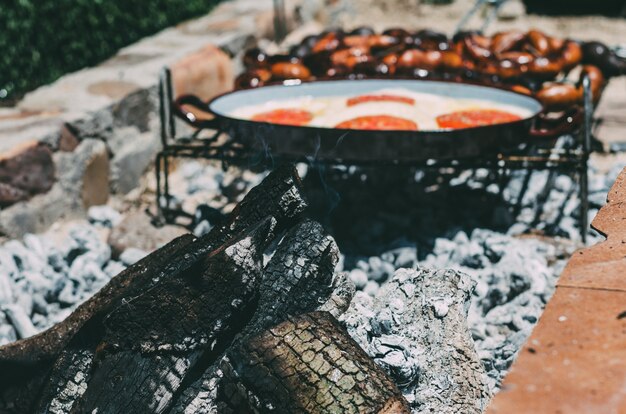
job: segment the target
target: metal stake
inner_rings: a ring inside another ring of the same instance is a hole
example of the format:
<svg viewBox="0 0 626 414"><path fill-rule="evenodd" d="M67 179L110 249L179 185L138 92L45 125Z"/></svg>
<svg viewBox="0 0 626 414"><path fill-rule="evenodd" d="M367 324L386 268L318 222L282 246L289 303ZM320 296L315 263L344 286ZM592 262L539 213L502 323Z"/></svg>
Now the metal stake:
<svg viewBox="0 0 626 414"><path fill-rule="evenodd" d="M275 39L276 43L282 42L286 36L288 32L287 27L287 22L285 6L284 0L273 0L274 6L274 17Z"/></svg>
<svg viewBox="0 0 626 414"><path fill-rule="evenodd" d="M580 218L581 236L583 243L586 243L588 226L588 212L589 208L588 197L588 163L591 146L591 131L593 108L593 98L589 76L585 74L582 80L583 89L584 93L583 97L584 113L584 119L582 137L582 154L579 167L580 182L581 216Z"/></svg>

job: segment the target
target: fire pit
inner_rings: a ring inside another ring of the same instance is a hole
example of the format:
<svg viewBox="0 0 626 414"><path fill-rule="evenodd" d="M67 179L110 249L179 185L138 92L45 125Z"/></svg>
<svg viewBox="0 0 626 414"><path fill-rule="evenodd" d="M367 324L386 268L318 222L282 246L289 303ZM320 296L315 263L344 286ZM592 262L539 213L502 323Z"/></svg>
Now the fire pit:
<svg viewBox="0 0 626 414"><path fill-rule="evenodd" d="M163 70L160 85L163 150L156 159L157 224L176 222L194 231L150 253L127 246L116 252L97 233L120 232L122 216L110 207L90 209L90 222L72 229L69 242L52 243L37 234L0 245L0 370L13 374L0 380L0 412L225 412L302 412L443 413L484 412L493 395L510 391L502 381L521 348L524 361L538 350L544 360L551 346L527 340L550 298L567 259L586 237L601 238L587 227L587 219L603 206L616 169L605 177L589 159L594 98L599 97L596 74L586 71L576 86L527 85L512 92L498 79L480 87L467 85L466 73L437 80L418 80L424 73L411 59L443 57L446 45L460 45L459 55L475 54L472 64L484 71L496 63L499 76L511 71L503 59L478 62L485 39L472 32L444 42L436 33L421 30L419 36L397 29L380 36L363 28L347 34L331 30L297 45L290 53L302 60L246 53L248 71L237 82L260 81L268 86L236 91L206 104L191 96L173 98L169 70ZM228 109L327 85L356 96L365 85L380 83L429 88L431 84L458 91L487 91L510 105L512 96L532 106L529 117L475 129L379 131L274 124L272 120L238 119ZM578 111L563 107L563 117L541 114L537 98L564 90L574 93ZM575 43L528 33L521 40L502 34L520 48L539 48L546 41L551 52L576 53ZM388 46L404 63L394 67L412 80L364 79L383 70L374 61ZM356 75L342 80L320 81L320 71L339 78L338 67L313 67L309 54L326 44L318 57L351 66ZM551 306L563 302L562 288L545 315L562 323L571 315ZM196 128L190 134L177 135L176 114ZM307 83L294 78L270 86L272 80L311 70ZM445 52L446 61L430 62L437 68L454 67L454 56ZM384 37L403 37L401 49ZM218 116L209 121L190 107ZM354 49L371 48L362 60ZM597 285L584 278L565 282ZM546 333L545 317L537 330Z"/></svg>

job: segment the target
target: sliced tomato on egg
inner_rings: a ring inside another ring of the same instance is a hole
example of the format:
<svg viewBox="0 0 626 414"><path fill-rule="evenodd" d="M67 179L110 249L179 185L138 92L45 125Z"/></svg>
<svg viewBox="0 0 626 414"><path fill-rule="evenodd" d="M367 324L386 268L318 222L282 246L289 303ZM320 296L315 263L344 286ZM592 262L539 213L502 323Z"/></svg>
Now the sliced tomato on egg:
<svg viewBox="0 0 626 414"><path fill-rule="evenodd" d="M418 126L415 122L403 118L386 115L374 115L370 116L363 116L344 121L336 125L335 128L342 129L376 130L417 130Z"/></svg>
<svg viewBox="0 0 626 414"><path fill-rule="evenodd" d="M443 115L438 116L436 119L440 128L449 129L457 129L484 126L516 121L521 119L521 117L515 114L500 110L490 109L476 109L472 110L468 110L458 111Z"/></svg>
<svg viewBox="0 0 626 414"><path fill-rule="evenodd" d="M377 95L363 95L354 97L347 100L347 106L355 106L355 105L373 102L390 102L401 103L409 105L414 105L416 101L412 98L404 96L388 94L379 94Z"/></svg>
<svg viewBox="0 0 626 414"><path fill-rule="evenodd" d="M313 119L313 115L311 112L300 109L287 108L283 109L277 109L257 114L252 117L251 120L261 122L265 122L285 125L300 126L308 124Z"/></svg>

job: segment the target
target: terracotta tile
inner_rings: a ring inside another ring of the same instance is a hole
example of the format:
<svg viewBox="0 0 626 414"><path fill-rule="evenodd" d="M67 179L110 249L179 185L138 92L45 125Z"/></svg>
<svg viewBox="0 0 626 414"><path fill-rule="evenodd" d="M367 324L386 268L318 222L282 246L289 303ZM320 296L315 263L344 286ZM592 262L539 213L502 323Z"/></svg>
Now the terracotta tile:
<svg viewBox="0 0 626 414"><path fill-rule="evenodd" d="M626 316L626 293L622 292L560 287L557 290L532 334L506 378L501 392L496 395L486 413L492 414L538 413L617 414L626 413Z"/></svg>
<svg viewBox="0 0 626 414"><path fill-rule="evenodd" d="M626 243L618 240L601 243L591 248L574 253L563 273L558 281L557 286L581 287L600 289L605 289L618 290L626 292Z"/></svg>

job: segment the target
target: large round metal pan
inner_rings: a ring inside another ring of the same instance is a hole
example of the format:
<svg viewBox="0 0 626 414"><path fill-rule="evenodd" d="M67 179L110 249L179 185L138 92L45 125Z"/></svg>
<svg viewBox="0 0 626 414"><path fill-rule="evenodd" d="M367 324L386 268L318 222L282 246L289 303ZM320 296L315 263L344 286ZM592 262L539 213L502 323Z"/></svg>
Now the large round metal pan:
<svg viewBox="0 0 626 414"><path fill-rule="evenodd" d="M190 113L182 109L183 105L190 104L213 114L216 118L203 125L222 130L242 144L288 158L314 157L318 159L351 162L386 161L422 161L430 159L456 159L480 156L492 153L505 152L531 139L534 120L542 110L542 104L532 97L497 88L459 83L435 81L391 79L365 79L361 80L340 80L308 82L292 85L275 85L231 92L220 96L201 106L197 100L181 97L176 104L179 114L192 121L196 118ZM410 91L434 94L442 97L486 100L492 102L495 109L501 104L516 106L528 113L528 117L518 121L494 125L452 130L392 131L353 130L304 126L288 126L235 118L231 113L243 106L262 104L269 101L291 99L307 96L315 97L350 96L365 94L389 88L402 88Z"/></svg>

